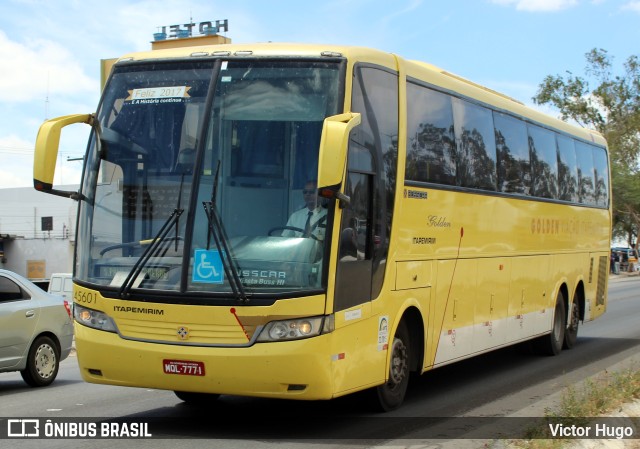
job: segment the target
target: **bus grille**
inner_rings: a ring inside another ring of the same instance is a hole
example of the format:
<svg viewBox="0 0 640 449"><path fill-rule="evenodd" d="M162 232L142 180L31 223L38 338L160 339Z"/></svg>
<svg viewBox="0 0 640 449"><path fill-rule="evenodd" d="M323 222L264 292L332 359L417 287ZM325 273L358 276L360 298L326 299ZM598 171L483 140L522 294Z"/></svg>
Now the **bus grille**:
<svg viewBox="0 0 640 449"><path fill-rule="evenodd" d="M248 344L255 331L255 326L246 325L242 327L238 324L199 324L158 322L122 319L118 319L117 324L120 335L124 338L134 340L173 344L204 346L235 346Z"/></svg>

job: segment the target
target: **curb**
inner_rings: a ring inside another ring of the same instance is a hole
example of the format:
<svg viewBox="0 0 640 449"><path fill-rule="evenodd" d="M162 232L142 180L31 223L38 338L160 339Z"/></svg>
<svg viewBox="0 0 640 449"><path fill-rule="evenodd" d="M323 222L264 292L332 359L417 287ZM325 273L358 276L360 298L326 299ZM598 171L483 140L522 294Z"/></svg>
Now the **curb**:
<svg viewBox="0 0 640 449"><path fill-rule="evenodd" d="M636 271L632 272L621 272L621 273L617 275L613 274L609 274L609 283L614 282L623 281L627 279L632 278L638 277L640 276L640 272Z"/></svg>

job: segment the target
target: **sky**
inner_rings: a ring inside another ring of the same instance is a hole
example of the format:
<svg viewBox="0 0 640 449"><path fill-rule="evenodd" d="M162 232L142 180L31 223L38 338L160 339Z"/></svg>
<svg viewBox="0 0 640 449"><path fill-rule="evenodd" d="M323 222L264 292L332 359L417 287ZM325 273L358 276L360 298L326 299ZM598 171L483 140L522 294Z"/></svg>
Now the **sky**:
<svg viewBox="0 0 640 449"><path fill-rule="evenodd" d="M314 2L299 0L109 0L0 0L0 188L33 186L33 149L39 127L45 119L71 114L95 112L100 97L100 60L119 56L132 51L149 50L155 33L163 26L228 19L229 30L221 33L236 43L265 42L302 42L366 46L433 64L534 106L531 100L546 75L585 74L585 54L593 48L604 48L613 58L615 71L623 71L623 63L629 56L640 54L640 0L329 0ZM81 158L86 146L88 127L74 124L72 129L63 133L54 184L77 184L80 180ZM537 107L557 117L557 110Z"/></svg>

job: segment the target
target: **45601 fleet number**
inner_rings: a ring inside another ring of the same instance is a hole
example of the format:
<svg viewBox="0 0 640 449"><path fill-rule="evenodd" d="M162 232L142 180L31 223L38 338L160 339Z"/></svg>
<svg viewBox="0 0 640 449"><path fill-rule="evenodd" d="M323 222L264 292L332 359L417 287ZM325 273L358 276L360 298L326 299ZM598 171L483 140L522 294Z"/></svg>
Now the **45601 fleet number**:
<svg viewBox="0 0 640 449"><path fill-rule="evenodd" d="M97 304L97 293L83 290L75 290L74 295L74 301L78 303L91 304Z"/></svg>

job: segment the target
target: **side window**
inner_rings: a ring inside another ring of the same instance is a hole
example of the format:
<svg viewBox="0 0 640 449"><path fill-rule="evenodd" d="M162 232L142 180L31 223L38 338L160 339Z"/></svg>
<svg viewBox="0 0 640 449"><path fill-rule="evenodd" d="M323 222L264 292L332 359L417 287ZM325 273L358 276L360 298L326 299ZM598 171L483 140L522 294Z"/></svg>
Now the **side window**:
<svg viewBox="0 0 640 449"><path fill-rule="evenodd" d="M73 288L73 282L71 278L64 278L64 280L63 291L68 292L72 292Z"/></svg>
<svg viewBox="0 0 640 449"><path fill-rule="evenodd" d="M558 169L557 150L554 132L529 124L528 129L529 134L528 139L531 158L532 186L532 195L543 198L557 199L558 193Z"/></svg>
<svg viewBox="0 0 640 449"><path fill-rule="evenodd" d="M54 277L50 279L49 292L58 292L62 290L62 278L58 277Z"/></svg>
<svg viewBox="0 0 640 449"><path fill-rule="evenodd" d="M495 137L497 150L497 156L498 160L497 164L498 190L507 193L513 193L527 195L530 190L530 159L528 146L526 126L524 122L513 117L500 113L494 112Z"/></svg>
<svg viewBox="0 0 640 449"><path fill-rule="evenodd" d="M592 146L582 142L575 142L578 171L578 189L580 202L587 205L595 205L595 191L594 168L594 164Z"/></svg>
<svg viewBox="0 0 640 449"><path fill-rule="evenodd" d="M496 191L496 168L495 137L492 113L489 109L455 98L453 98L453 105L455 132L457 147L457 178L459 186Z"/></svg>
<svg viewBox="0 0 640 449"><path fill-rule="evenodd" d="M20 287L16 283L9 279L4 277L0 276L0 302L11 301L23 299L29 299L27 295L25 295Z"/></svg>
<svg viewBox="0 0 640 449"><path fill-rule="evenodd" d="M595 172L595 202L597 206L607 207L609 203L609 199L608 195L609 189L609 174L607 162L607 155L605 150L597 147L593 147L593 153Z"/></svg>
<svg viewBox="0 0 640 449"><path fill-rule="evenodd" d="M565 136L557 135L558 153L558 167L559 189L558 199L565 201L579 202L578 191L578 168L574 140Z"/></svg>
<svg viewBox="0 0 640 449"><path fill-rule="evenodd" d="M449 96L412 83L407 83L407 92L408 121L407 128L407 160L405 172L406 179L415 181L430 182L448 185L456 185L455 137L454 133L452 104Z"/></svg>

